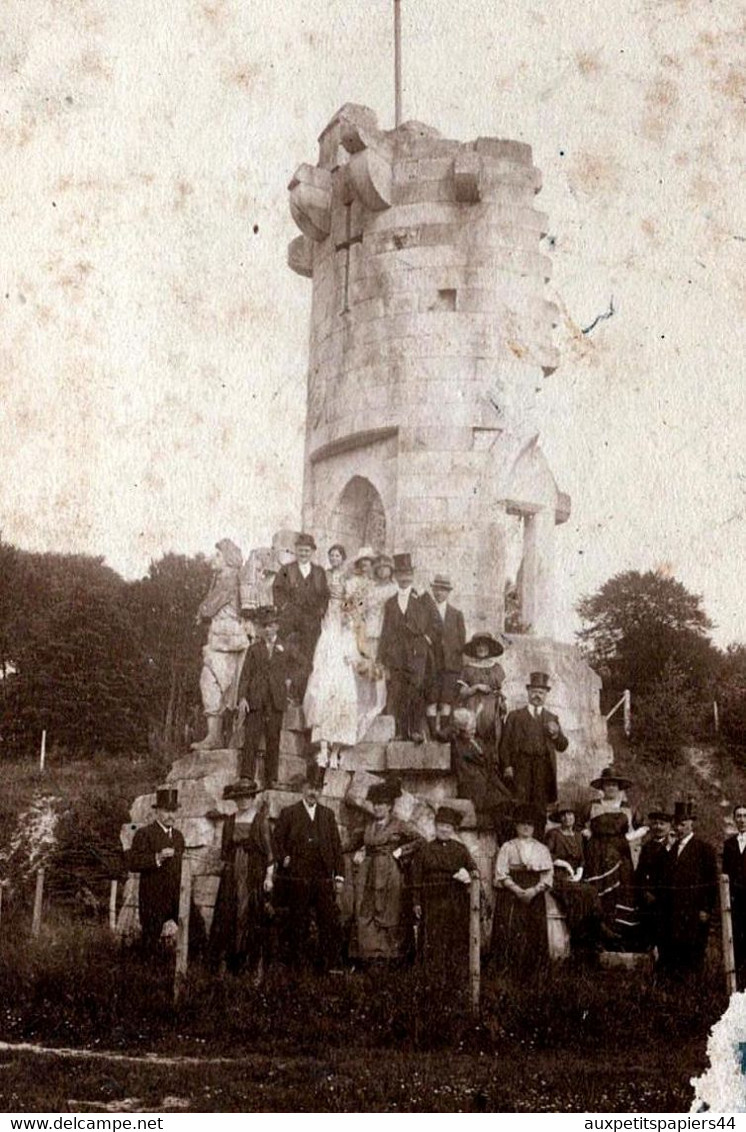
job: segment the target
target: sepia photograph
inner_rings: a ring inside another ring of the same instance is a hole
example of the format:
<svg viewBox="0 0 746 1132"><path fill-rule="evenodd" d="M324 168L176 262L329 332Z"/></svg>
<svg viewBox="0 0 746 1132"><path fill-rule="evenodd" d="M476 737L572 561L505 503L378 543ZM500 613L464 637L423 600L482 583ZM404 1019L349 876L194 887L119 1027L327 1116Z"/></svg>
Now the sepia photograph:
<svg viewBox="0 0 746 1132"><path fill-rule="evenodd" d="M5 0L0 11L0 329L0 434L7 457L0 504L0 1113L746 1113L746 605L741 574L746 556L745 208L746 16L735 0L625 0L611 8L586 0L276 0Z"/></svg>

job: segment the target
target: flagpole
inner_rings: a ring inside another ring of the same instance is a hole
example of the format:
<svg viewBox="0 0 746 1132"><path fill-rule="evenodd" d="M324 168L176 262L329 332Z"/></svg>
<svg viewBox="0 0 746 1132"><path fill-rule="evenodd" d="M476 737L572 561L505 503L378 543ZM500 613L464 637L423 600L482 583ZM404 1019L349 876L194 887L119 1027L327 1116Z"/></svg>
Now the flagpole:
<svg viewBox="0 0 746 1132"><path fill-rule="evenodd" d="M401 0L394 0L394 49L395 71L395 127L401 126L402 118L402 86L401 63Z"/></svg>

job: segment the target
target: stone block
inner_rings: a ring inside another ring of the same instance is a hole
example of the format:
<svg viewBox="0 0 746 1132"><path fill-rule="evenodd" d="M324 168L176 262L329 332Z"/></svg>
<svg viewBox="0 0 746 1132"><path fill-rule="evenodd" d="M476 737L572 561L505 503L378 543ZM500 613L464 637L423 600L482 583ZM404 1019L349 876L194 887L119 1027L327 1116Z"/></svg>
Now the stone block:
<svg viewBox="0 0 746 1132"><path fill-rule="evenodd" d="M482 162L478 153L472 150L463 150L454 158L453 169L454 192L457 202L473 204L480 200L480 182Z"/></svg>
<svg viewBox="0 0 746 1132"><path fill-rule="evenodd" d="M353 776L352 772L342 769L327 769L324 774L323 793L324 799L332 797L337 798L344 798L347 793L349 787Z"/></svg>
<svg viewBox="0 0 746 1132"><path fill-rule="evenodd" d="M280 740L280 754L289 755L299 757L304 757L307 747L307 741L306 734L301 731L286 729L282 730Z"/></svg>
<svg viewBox="0 0 746 1132"><path fill-rule="evenodd" d="M208 779L202 778L198 779L184 779L177 782L179 801L179 822L183 819L198 816L202 816L214 807L217 799L214 791L207 788L206 784L212 782L212 778ZM222 796L222 788L219 795Z"/></svg>
<svg viewBox="0 0 746 1132"><path fill-rule="evenodd" d="M370 812L370 804L366 802L368 792L371 786L385 780L379 775L374 774L360 768L353 775L344 798L348 805L360 808Z"/></svg>
<svg viewBox="0 0 746 1132"><path fill-rule="evenodd" d="M197 817L183 818L179 817L175 825L182 834L188 848L212 845L215 838L216 827L214 822L204 817Z"/></svg>
<svg viewBox="0 0 746 1132"><path fill-rule="evenodd" d="M133 820L122 825L120 829L120 842L125 853L130 849L134 835L138 828L148 822L144 821L139 821Z"/></svg>
<svg viewBox="0 0 746 1132"><path fill-rule="evenodd" d="M429 773L422 775L410 772L404 772L401 777L402 789L425 800L434 806L451 803L449 801L457 796L457 786L455 776L449 774L436 777Z"/></svg>
<svg viewBox="0 0 746 1132"><path fill-rule="evenodd" d="M360 743L356 744L356 750L363 744L377 744L386 743L392 740L395 734L395 721L393 716L382 714L374 718Z"/></svg>
<svg viewBox="0 0 746 1132"><path fill-rule="evenodd" d="M220 878L218 875L203 874L195 877L193 887L193 896L194 902L203 908L213 908L216 901Z"/></svg>
<svg viewBox="0 0 746 1132"><path fill-rule="evenodd" d="M290 731L302 731L306 730L306 725L301 705L296 704L287 704L283 718L283 729Z"/></svg>
<svg viewBox="0 0 746 1132"><path fill-rule="evenodd" d="M264 798L269 809L269 813L270 819L274 820L278 817L281 810L301 800L303 794L295 791L279 789L269 790L264 793Z"/></svg>
<svg viewBox="0 0 746 1132"><path fill-rule="evenodd" d="M300 776L305 776L308 769L308 765L306 759L295 755L285 754L281 752L279 760L279 779L280 783L285 784L289 783Z"/></svg>
<svg viewBox="0 0 746 1132"><path fill-rule="evenodd" d="M172 783L180 779L198 779L217 774L225 774L234 780L237 776L238 762L238 751L224 748L219 750L207 751L193 751L174 762L166 779L166 783Z"/></svg>
<svg viewBox="0 0 746 1132"><path fill-rule="evenodd" d="M354 747L343 750L340 756L340 768L347 771L384 771L387 765L386 754L386 743L360 742Z"/></svg>
<svg viewBox="0 0 746 1132"><path fill-rule="evenodd" d="M393 741L386 746L386 770L402 770L439 773L450 773L450 746L446 744L427 742L420 744L401 741Z"/></svg>

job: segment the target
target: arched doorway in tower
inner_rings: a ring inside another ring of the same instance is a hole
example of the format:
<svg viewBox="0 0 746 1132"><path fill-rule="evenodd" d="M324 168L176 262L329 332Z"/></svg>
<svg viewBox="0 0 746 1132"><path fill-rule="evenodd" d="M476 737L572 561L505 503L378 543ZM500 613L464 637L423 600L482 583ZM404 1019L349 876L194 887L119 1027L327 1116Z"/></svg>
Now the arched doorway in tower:
<svg viewBox="0 0 746 1132"><path fill-rule="evenodd" d="M386 517L383 502L379 493L370 480L361 476L354 476L348 482L340 495L332 516L331 529L333 540L343 544L351 556L362 546L371 546L376 553L381 553L385 550L386 540Z"/></svg>

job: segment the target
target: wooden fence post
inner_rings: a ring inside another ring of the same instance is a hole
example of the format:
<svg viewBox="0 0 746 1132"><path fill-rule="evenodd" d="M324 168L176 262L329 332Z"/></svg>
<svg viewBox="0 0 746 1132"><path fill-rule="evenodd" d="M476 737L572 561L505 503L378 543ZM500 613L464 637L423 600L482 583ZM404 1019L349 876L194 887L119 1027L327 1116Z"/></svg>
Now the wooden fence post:
<svg viewBox="0 0 746 1132"><path fill-rule="evenodd" d="M44 887L44 868L40 867L37 871L32 923L32 936L37 938L40 932L42 916L43 891Z"/></svg>
<svg viewBox="0 0 746 1132"><path fill-rule="evenodd" d="M112 879L110 887L109 910L109 927L112 932L116 932L117 888L118 890L118 883L117 879Z"/></svg>
<svg viewBox="0 0 746 1132"><path fill-rule="evenodd" d="M480 889L481 883L479 877L472 877L470 884L469 954L469 977L471 1004L473 1014L479 1014L480 1008L480 971L481 949L480 898Z"/></svg>
<svg viewBox="0 0 746 1132"><path fill-rule="evenodd" d="M721 910L722 939L724 967L726 980L726 986L729 994L736 993L737 985L733 939L729 877L722 873L719 878Z"/></svg>
<svg viewBox="0 0 746 1132"><path fill-rule="evenodd" d="M174 1003L177 1004L181 995L186 977L188 964L189 930L192 882L190 863L186 853L182 858L179 904L174 985Z"/></svg>

